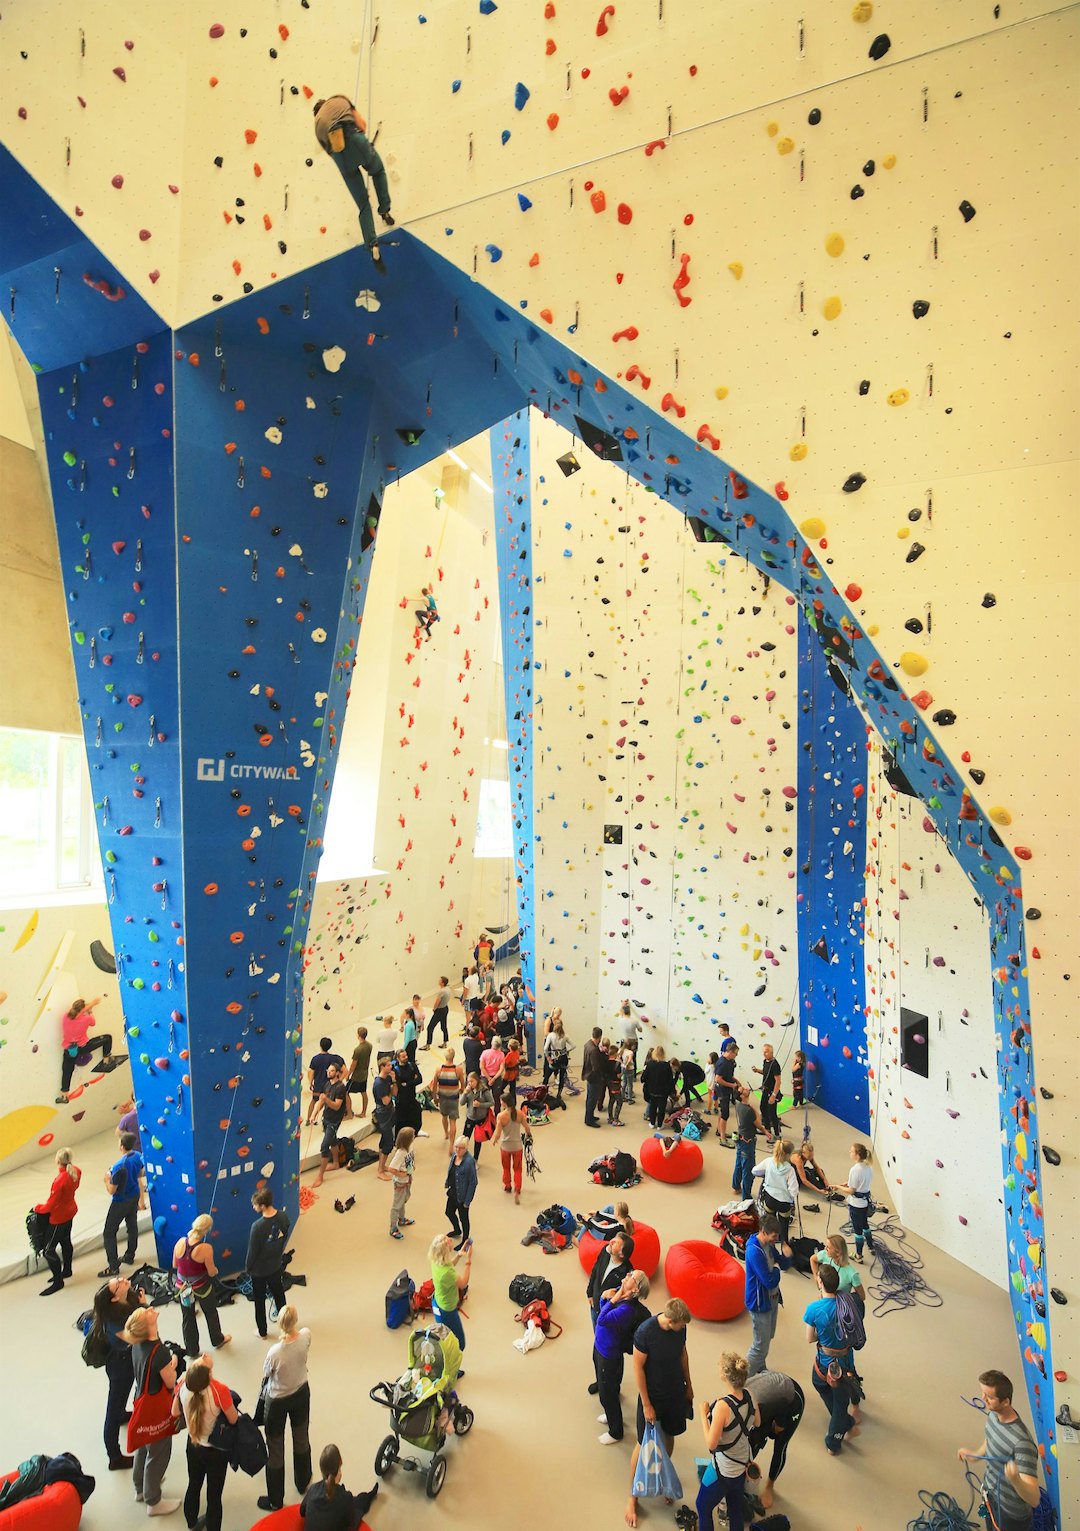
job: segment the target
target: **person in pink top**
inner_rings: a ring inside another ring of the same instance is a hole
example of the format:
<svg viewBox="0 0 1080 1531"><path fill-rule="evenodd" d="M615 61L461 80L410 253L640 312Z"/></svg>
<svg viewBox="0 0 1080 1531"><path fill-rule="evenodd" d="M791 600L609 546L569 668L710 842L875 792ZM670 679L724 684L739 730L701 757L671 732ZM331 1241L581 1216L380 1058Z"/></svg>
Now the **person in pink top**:
<svg viewBox="0 0 1080 1531"><path fill-rule="evenodd" d="M47 1200L33 1209L39 1214L48 1215L50 1226L50 1239L41 1252L50 1267L51 1282L39 1295L45 1296L52 1295L63 1288L65 1279L72 1277L72 1224L78 1209L74 1196L81 1179L81 1172L73 1163L73 1155L69 1148L61 1148L56 1155L57 1174L52 1183Z"/></svg>
<svg viewBox="0 0 1080 1531"><path fill-rule="evenodd" d="M100 1072L108 1072L112 1066L112 1035L104 1034L91 1038L88 1032L95 1026L94 1009L103 1000L100 996L88 1002L81 998L75 1000L62 1020L62 1076L60 1093L56 1098L57 1105L67 1103L75 1067L81 1055L88 1054L100 1048L103 1054Z"/></svg>
<svg viewBox="0 0 1080 1531"><path fill-rule="evenodd" d="M493 1097L496 1114L501 1110L501 1099L504 1086L504 1070L505 1056L502 1044L502 1039L496 1036L492 1040L492 1045L480 1054L480 1068L482 1080L491 1090Z"/></svg>

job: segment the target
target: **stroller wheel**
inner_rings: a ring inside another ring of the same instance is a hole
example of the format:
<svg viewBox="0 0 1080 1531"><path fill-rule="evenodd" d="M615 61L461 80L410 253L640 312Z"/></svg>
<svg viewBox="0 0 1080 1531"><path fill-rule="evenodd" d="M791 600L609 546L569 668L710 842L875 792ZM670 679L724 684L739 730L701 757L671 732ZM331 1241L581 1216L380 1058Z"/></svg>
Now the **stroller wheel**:
<svg viewBox="0 0 1080 1531"><path fill-rule="evenodd" d="M375 1460L375 1471L377 1476L383 1476L398 1459L400 1447L398 1439L393 1435L389 1435L383 1441L378 1449Z"/></svg>
<svg viewBox="0 0 1080 1531"><path fill-rule="evenodd" d="M437 1454L433 1457L427 1476L426 1491L428 1497L433 1499L437 1497L443 1486L447 1468L446 1460L441 1456Z"/></svg>
<svg viewBox="0 0 1080 1531"><path fill-rule="evenodd" d="M468 1405L460 1404L455 1413L454 1423L455 1433L459 1436L464 1436L470 1431L474 1422L474 1412Z"/></svg>

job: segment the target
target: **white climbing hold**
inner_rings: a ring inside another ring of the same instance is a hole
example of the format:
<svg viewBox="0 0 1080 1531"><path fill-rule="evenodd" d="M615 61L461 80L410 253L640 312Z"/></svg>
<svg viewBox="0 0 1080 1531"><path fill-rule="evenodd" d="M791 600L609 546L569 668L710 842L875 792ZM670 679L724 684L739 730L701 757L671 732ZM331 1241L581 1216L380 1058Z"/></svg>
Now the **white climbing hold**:
<svg viewBox="0 0 1080 1531"><path fill-rule="evenodd" d="M327 635L325 628L317 627L311 633L311 638L314 643L321 644L326 641Z"/></svg>
<svg viewBox="0 0 1080 1531"><path fill-rule="evenodd" d="M355 306L374 313L380 309L381 303L375 292L369 289L359 291L355 299Z"/></svg>
<svg viewBox="0 0 1080 1531"><path fill-rule="evenodd" d="M328 496L328 485L324 482L319 482L313 485L313 491L315 498L324 499Z"/></svg>
<svg viewBox="0 0 1080 1531"><path fill-rule="evenodd" d="M295 543L290 546L289 551L290 556L298 557L302 556L302 545Z"/></svg>
<svg viewBox="0 0 1080 1531"><path fill-rule="evenodd" d="M324 691L317 691L314 696L315 705L320 708L324 706L329 694Z"/></svg>
<svg viewBox="0 0 1080 1531"><path fill-rule="evenodd" d="M336 345L323 350L322 355L323 364L326 370L331 373L337 373L346 359L346 353L344 349Z"/></svg>
<svg viewBox="0 0 1080 1531"><path fill-rule="evenodd" d="M265 431L264 435L266 440L273 444L280 444L283 438L281 429L276 426L272 426Z"/></svg>

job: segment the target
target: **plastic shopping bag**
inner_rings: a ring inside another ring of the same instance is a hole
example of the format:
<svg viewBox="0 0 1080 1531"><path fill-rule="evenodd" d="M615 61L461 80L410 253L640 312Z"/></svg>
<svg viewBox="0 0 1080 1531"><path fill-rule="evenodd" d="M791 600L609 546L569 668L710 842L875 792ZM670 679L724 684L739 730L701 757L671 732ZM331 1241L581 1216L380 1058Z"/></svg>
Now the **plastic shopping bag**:
<svg viewBox="0 0 1080 1531"><path fill-rule="evenodd" d="M537 1349L544 1344L546 1337L541 1327L534 1320L529 1320L525 1333L519 1338L511 1343L524 1355L533 1350Z"/></svg>
<svg viewBox="0 0 1080 1531"><path fill-rule="evenodd" d="M637 1498L662 1497L681 1500L683 1493L681 1482L666 1451L658 1426L654 1423L646 1423L631 1493Z"/></svg>

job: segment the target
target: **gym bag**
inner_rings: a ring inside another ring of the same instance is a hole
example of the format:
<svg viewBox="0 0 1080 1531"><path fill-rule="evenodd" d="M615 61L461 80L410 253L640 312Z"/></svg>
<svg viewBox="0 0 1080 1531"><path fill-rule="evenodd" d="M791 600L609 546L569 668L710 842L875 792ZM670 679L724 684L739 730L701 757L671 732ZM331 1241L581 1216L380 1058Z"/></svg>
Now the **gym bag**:
<svg viewBox="0 0 1080 1531"><path fill-rule="evenodd" d="M529 1323L535 1323L547 1337L558 1337L562 1332L562 1328L552 1320L547 1303L542 1299L537 1298L526 1304L520 1312L515 1315L515 1322L519 1322L528 1329Z"/></svg>
<svg viewBox="0 0 1080 1531"><path fill-rule="evenodd" d="M519 1273L510 1283L508 1293L509 1299L523 1310L529 1303L539 1299L550 1305L553 1301L553 1289L551 1283L544 1278Z"/></svg>
<svg viewBox="0 0 1080 1531"><path fill-rule="evenodd" d="M157 1393L149 1393L154 1354L161 1344L156 1342L147 1362L142 1386L134 1400L127 1430L127 1453L132 1456L135 1451L152 1445L171 1436L179 1428L180 1420L172 1418L171 1409L173 1395L167 1387L162 1386Z"/></svg>
<svg viewBox="0 0 1080 1531"><path fill-rule="evenodd" d="M388 1328L395 1329L410 1319L412 1311L412 1301L415 1290L415 1284L409 1276L407 1270L403 1270L394 1280L387 1291L385 1299L385 1320Z"/></svg>

